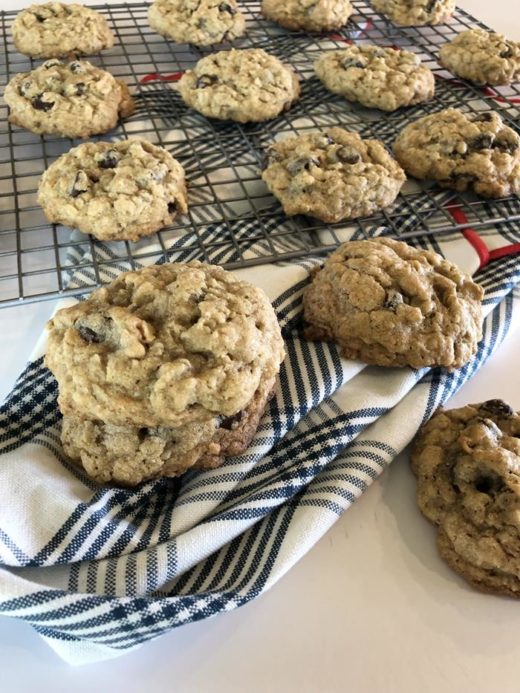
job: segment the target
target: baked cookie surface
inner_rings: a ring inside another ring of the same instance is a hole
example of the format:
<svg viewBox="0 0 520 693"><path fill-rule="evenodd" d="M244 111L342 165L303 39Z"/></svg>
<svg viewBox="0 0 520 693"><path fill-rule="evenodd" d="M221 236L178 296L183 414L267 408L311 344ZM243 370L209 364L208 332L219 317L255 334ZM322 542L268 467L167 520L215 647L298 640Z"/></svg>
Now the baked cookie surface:
<svg viewBox="0 0 520 693"><path fill-rule="evenodd" d="M315 272L303 298L306 338L314 340L334 341L338 344L344 357L382 366L411 366L415 368L438 365L453 369L464 365L475 352L481 336L483 291L469 276L434 252L416 249L404 243L390 239L375 239L346 242L329 256L322 267Z"/></svg>
<svg viewBox="0 0 520 693"><path fill-rule="evenodd" d="M439 53L441 64L456 75L482 85L506 85L520 79L520 43L506 39L503 35L481 29L472 29L459 33L454 40L442 46Z"/></svg>
<svg viewBox="0 0 520 693"><path fill-rule="evenodd" d="M365 45L353 45L345 49L324 52L316 62L314 66L317 76L331 92L344 96L348 100L358 102L367 107L380 109L386 111L393 111L401 107L413 105L431 99L435 92L434 76L430 69L421 65L420 57L409 51Z"/></svg>
<svg viewBox="0 0 520 693"><path fill-rule="evenodd" d="M206 46L232 40L241 36L245 33L245 19L235 0L156 0L151 6L148 15L150 26L160 34L179 43L186 43L198 46Z"/></svg>
<svg viewBox="0 0 520 693"><path fill-rule="evenodd" d="M95 291L83 302L57 312L49 324L48 346L45 362L58 381L60 410L66 415L118 425L177 427L218 416L234 416L249 404L261 383L275 378L284 357L283 342L275 313L264 292L219 267L193 262L158 265L122 274L111 284Z"/></svg>
<svg viewBox="0 0 520 693"><path fill-rule="evenodd" d="M191 468L208 469L220 466L226 457L241 454L246 450L254 435L266 406L274 391L275 379L262 381L250 404L233 417L216 416L177 427L147 427L119 426L65 416L63 420L61 438L66 455L81 464L89 476L99 483L114 483L119 485L132 486L154 478L178 476Z"/></svg>
<svg viewBox="0 0 520 693"><path fill-rule="evenodd" d="M177 215L187 212L187 195L183 168L166 150L138 137L116 142L89 142L82 144L59 157L43 174L38 191L38 199L49 221L66 225L92 235L101 240L136 240L170 224Z"/></svg>
<svg viewBox="0 0 520 693"><path fill-rule="evenodd" d="M395 156L407 173L420 179L436 180L441 186L459 191L472 190L484 197L496 198L520 192L520 136L505 124L496 112L465 113L456 109L448 109L419 119L403 129L394 143Z"/></svg>
<svg viewBox="0 0 520 693"><path fill-rule="evenodd" d="M292 68L261 49L243 49L217 52L200 59L192 70L187 71L178 83L178 90L186 104L208 117L245 123L250 122L259 122L273 118L289 108L298 97L300 89L298 77Z"/></svg>
<svg viewBox="0 0 520 693"><path fill-rule="evenodd" d="M32 5L18 14L12 26L14 44L19 52L34 58L50 58L67 56L71 53L87 55L97 53L106 48L111 48L114 44L114 37L104 16L92 9L79 4L67 4L55 2Z"/></svg>
<svg viewBox="0 0 520 693"><path fill-rule="evenodd" d="M65 62L52 58L30 72L16 74L5 87L4 98L10 109L9 121L38 134L56 134L68 137L85 137L106 132L115 127L119 118L129 116L135 108L126 84L117 80L109 73L84 60Z"/></svg>
<svg viewBox="0 0 520 693"><path fill-rule="evenodd" d="M405 180L405 173L380 142L373 140L363 140L358 135L334 126L321 132L284 139L268 148L266 155L266 165L262 173L262 177L269 189L280 201L287 215L306 214L330 223L369 215L393 202Z"/></svg>
<svg viewBox="0 0 520 693"><path fill-rule="evenodd" d="M451 16L455 8L455 0L372 0L372 5L375 10L387 16L395 25L406 26L434 25L446 22Z"/></svg>
<svg viewBox="0 0 520 693"><path fill-rule="evenodd" d="M520 416L501 400L490 400L483 403L436 413L420 431L415 441L411 461L413 470L417 478L417 502L424 515L439 527L438 546L441 555L453 569L480 590L516 597L520 597Z"/></svg>
<svg viewBox="0 0 520 693"><path fill-rule="evenodd" d="M317 32L338 29L345 25L353 12L353 8L349 0L286 0L282 2L278 0L262 0L262 14L267 18L290 30L302 30Z"/></svg>

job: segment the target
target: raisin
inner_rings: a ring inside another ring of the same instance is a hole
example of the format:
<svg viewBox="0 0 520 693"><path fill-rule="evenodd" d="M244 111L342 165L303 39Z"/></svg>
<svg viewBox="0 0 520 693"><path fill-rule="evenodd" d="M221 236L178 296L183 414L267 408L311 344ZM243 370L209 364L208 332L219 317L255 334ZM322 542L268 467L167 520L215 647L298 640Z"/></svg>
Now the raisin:
<svg viewBox="0 0 520 693"><path fill-rule="evenodd" d="M504 59L511 58L513 55L513 50L511 46L507 46L507 48L501 52L500 51L499 57Z"/></svg>
<svg viewBox="0 0 520 693"><path fill-rule="evenodd" d="M497 149L504 152L511 154L515 153L518 148L518 143L514 141L509 141L505 139L496 138L492 146Z"/></svg>
<svg viewBox="0 0 520 693"><path fill-rule="evenodd" d="M83 71L83 67L80 61L74 61L69 63L69 68L72 73L80 73Z"/></svg>
<svg viewBox="0 0 520 693"><path fill-rule="evenodd" d="M474 482L475 489L481 493L488 495L493 495L501 489L503 485L502 481L497 477L483 475L476 478Z"/></svg>
<svg viewBox="0 0 520 693"><path fill-rule="evenodd" d="M43 63L42 66L46 70L56 66L58 66L62 63L58 60L56 59L52 59Z"/></svg>
<svg viewBox="0 0 520 693"><path fill-rule="evenodd" d="M336 155L339 161L348 164L353 164L357 163L361 160L361 156L356 150L351 147L346 146L342 146L337 150Z"/></svg>
<svg viewBox="0 0 520 693"><path fill-rule="evenodd" d="M83 82L77 82L75 86L75 94L79 96L80 96L85 94L87 90L86 84Z"/></svg>
<svg viewBox="0 0 520 693"><path fill-rule="evenodd" d="M30 80L27 80L20 85L18 89L18 92L20 96L25 97L28 92L30 91L32 84Z"/></svg>
<svg viewBox="0 0 520 693"><path fill-rule="evenodd" d="M106 151L103 156L98 162L99 167L103 169L110 169L114 168L118 165L119 161L119 157L116 151L111 149Z"/></svg>
<svg viewBox="0 0 520 693"><path fill-rule="evenodd" d="M433 11L437 5L438 4L438 0L430 0L427 4L425 8L426 12L429 13Z"/></svg>
<svg viewBox="0 0 520 693"><path fill-rule="evenodd" d="M468 146L470 149L477 150L489 149L493 145L494 137L492 134L487 133L483 133L473 138L468 142Z"/></svg>
<svg viewBox="0 0 520 693"><path fill-rule="evenodd" d="M355 58L345 58L341 63L341 67L346 70L347 70L351 68L364 68L364 64L359 60Z"/></svg>
<svg viewBox="0 0 520 693"><path fill-rule="evenodd" d="M281 161L281 157L276 151L272 150L268 150L264 154L262 162L261 169L264 170L270 166Z"/></svg>
<svg viewBox="0 0 520 693"><path fill-rule="evenodd" d="M39 23L43 23L46 19L46 18L39 14L35 12L34 15Z"/></svg>
<svg viewBox="0 0 520 693"><path fill-rule="evenodd" d="M215 75L209 75L201 75L196 81L195 88L205 88L214 84L218 82L218 77Z"/></svg>
<svg viewBox="0 0 520 693"><path fill-rule="evenodd" d="M223 2L218 7L219 11L222 12L226 12L230 14L231 15L235 15L237 12L237 10L227 3Z"/></svg>
<svg viewBox="0 0 520 693"><path fill-rule="evenodd" d="M83 339L90 344L93 343L99 343L103 342L103 337L89 327L84 325L80 325L76 327L76 328L82 338Z"/></svg>
<svg viewBox="0 0 520 693"><path fill-rule="evenodd" d="M514 415L514 411L507 403L500 399L493 399L485 402L480 405L480 410L496 416L503 417L509 417Z"/></svg>
<svg viewBox="0 0 520 693"><path fill-rule="evenodd" d="M241 421L243 415L243 411L240 411L234 415L227 417L222 420L220 424L220 428L223 428L227 430L232 430L233 424L237 423Z"/></svg>
<svg viewBox="0 0 520 693"><path fill-rule="evenodd" d="M177 205L176 201L171 201L173 202L169 202L167 208L168 208L168 212L171 216L172 215L177 211Z"/></svg>
<svg viewBox="0 0 520 693"><path fill-rule="evenodd" d="M473 122L491 122L493 119L493 115L490 111L486 112L479 113L473 116L472 121Z"/></svg>
<svg viewBox="0 0 520 693"><path fill-rule="evenodd" d="M77 171L74 181L70 190L70 196L74 198L87 191L89 185L87 175L82 171Z"/></svg>
<svg viewBox="0 0 520 693"><path fill-rule="evenodd" d="M41 94L36 96L31 100L31 104L34 109L46 112L52 109L54 105L54 102L48 102L43 100Z"/></svg>
<svg viewBox="0 0 520 693"><path fill-rule="evenodd" d="M296 175L302 171L302 170L309 171L312 165L319 166L320 162L316 158L312 157L303 157L291 162L287 165L288 172L292 175Z"/></svg>

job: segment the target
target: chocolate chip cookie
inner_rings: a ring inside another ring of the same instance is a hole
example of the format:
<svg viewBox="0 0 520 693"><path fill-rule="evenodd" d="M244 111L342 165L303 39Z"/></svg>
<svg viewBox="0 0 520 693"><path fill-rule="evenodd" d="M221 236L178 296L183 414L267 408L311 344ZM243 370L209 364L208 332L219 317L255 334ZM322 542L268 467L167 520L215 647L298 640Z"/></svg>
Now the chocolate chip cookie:
<svg viewBox="0 0 520 693"><path fill-rule="evenodd" d="M442 46L439 53L441 64L448 69L455 75L482 85L506 85L520 79L520 43L506 39L503 35L481 29L472 29L459 33L454 40Z"/></svg>
<svg viewBox="0 0 520 693"><path fill-rule="evenodd" d="M153 478L178 476L191 468L208 469L220 466L226 457L242 454L250 444L266 406L274 391L275 379L263 380L247 407L232 417L213 416L202 421L191 422L179 427L149 427L119 426L67 416L63 418L61 438L65 454L82 465L88 475L98 483L113 483L118 485L133 486Z"/></svg>
<svg viewBox="0 0 520 693"><path fill-rule="evenodd" d="M16 74L5 88L4 98L10 109L9 121L38 134L56 134L68 137L85 137L106 132L116 126L119 117L128 117L134 111L134 103L126 85L107 72L86 61L75 60L70 62L63 62L52 58L30 72Z"/></svg>
<svg viewBox="0 0 520 693"><path fill-rule="evenodd" d="M451 16L455 8L455 0L372 0L372 5L376 11L386 15L395 25L406 26L434 25L446 22Z"/></svg>
<svg viewBox="0 0 520 693"><path fill-rule="evenodd" d="M344 357L382 366L443 366L449 369L455 369L467 363L475 352L482 335L482 288L453 264L434 252L417 249L389 238L347 242L338 248L314 274L303 298L306 339L332 341L338 344Z"/></svg>
<svg viewBox="0 0 520 693"><path fill-rule="evenodd" d="M459 191L472 190L484 197L494 198L520 193L520 137L515 131L505 125L497 113L489 111L466 113L456 109L448 109L419 119L404 128L394 143L394 152L398 161L409 174L417 178L435 180L443 187Z"/></svg>
<svg viewBox="0 0 520 693"><path fill-rule="evenodd" d="M275 117L289 108L299 95L299 80L292 67L284 64L261 49L244 49L217 52L200 59L193 70L188 70L178 83L178 90L186 104L208 117L245 123L264 121Z"/></svg>
<svg viewBox="0 0 520 693"><path fill-rule="evenodd" d="M151 6L148 15L150 26L160 34L177 42L190 44L201 47L233 40L245 34L245 20L235 0L156 0Z"/></svg>
<svg viewBox="0 0 520 693"><path fill-rule="evenodd" d="M439 411L420 431L416 439L411 460L413 470L417 478L417 499L419 507L426 517L439 527L438 546L441 555L451 567L475 587L483 591L520 598L520 416L501 400L496 399L448 411Z"/></svg>
<svg viewBox="0 0 520 693"><path fill-rule="evenodd" d="M38 191L38 199L49 221L66 225L92 235L101 240L136 240L170 224L175 217L187 212L187 195L183 168L166 150L138 137L116 142L89 142L79 145L57 159L43 174Z"/></svg>
<svg viewBox="0 0 520 693"><path fill-rule="evenodd" d="M341 50L324 52L313 66L318 77L331 92L341 95L351 101L358 102L367 107L380 109L386 111L393 111L401 107L413 105L433 98L435 88L433 72L421 64L420 57L409 51L368 45L352 46Z"/></svg>
<svg viewBox="0 0 520 693"><path fill-rule="evenodd" d="M301 30L313 32L329 31L340 28L345 25L353 12L353 8L349 0L286 0L282 2L278 0L262 0L262 14L267 18L290 30Z"/></svg>
<svg viewBox="0 0 520 693"><path fill-rule="evenodd" d="M71 53L87 55L96 53L106 48L111 48L114 43L114 37L104 16L92 9L79 4L66 4L58 2L32 5L18 14L12 26L14 44L19 52L34 58L50 58L67 56Z"/></svg>
<svg viewBox="0 0 520 693"><path fill-rule="evenodd" d="M280 201L287 215L306 214L330 223L370 215L393 202L405 180L405 174L399 165L387 152L382 144L375 140L363 140L360 136L337 127L333 127L320 132L285 139L273 145L267 150L265 165L262 176L269 189Z"/></svg>
<svg viewBox="0 0 520 693"><path fill-rule="evenodd" d="M274 310L264 292L217 266L193 262L153 266L120 275L113 283L94 292L83 302L59 311L49 323L48 347L45 362L59 381L59 407L64 415L121 426L144 427L179 427L190 423L206 421L216 416L233 417L248 406L262 383L270 382L275 378L284 357L283 341Z"/></svg>

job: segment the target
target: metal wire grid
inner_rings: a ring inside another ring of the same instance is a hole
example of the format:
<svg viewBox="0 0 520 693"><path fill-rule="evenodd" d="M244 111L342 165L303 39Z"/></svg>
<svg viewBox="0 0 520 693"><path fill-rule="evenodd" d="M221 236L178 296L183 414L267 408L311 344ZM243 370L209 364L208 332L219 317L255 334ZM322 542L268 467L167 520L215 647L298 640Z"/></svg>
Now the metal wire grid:
<svg viewBox="0 0 520 693"><path fill-rule="evenodd" d="M109 280L115 267L135 268L144 262L196 256L231 268L296 257L337 246L344 224L329 225L304 217L286 218L259 178L265 147L276 138L336 125L382 140L389 146L401 128L422 115L452 106L474 111L498 109L509 124L518 130L518 86L485 91L453 77L440 68L436 60L439 45L466 28L484 25L459 9L450 24L433 27L397 28L374 12L364 0L354 0L355 13L344 30L325 36L288 32L261 18L258 0L242 0L249 32L233 44L236 48L261 47L294 66L302 79L302 97L288 112L267 123L246 125L209 120L186 107L171 86L161 81L142 82L148 76L181 73L210 51L169 43L150 29L147 22L148 3L96 6L106 16L116 35L115 48L88 59L126 81L133 89L138 105L137 112L101 140L138 135L167 148L183 165L188 177L190 206L188 215L175 221L173 225L140 242L103 243L59 225L49 225L36 201L37 182L45 167L79 141L49 136L37 136L8 124L6 103L0 101L0 306L52 298L58 295L84 293ZM365 40L380 45L394 45L416 52L437 76L437 95L435 101L389 114L364 109L326 91L314 74L312 64L321 51L344 47L348 40ZM349 224L359 238L383 233L402 238L412 235L445 233L470 226L483 227L520 218L518 197L486 202L414 182L407 184L393 206L372 217L360 219ZM17 53L10 38L10 27L16 12L1 12L0 17L3 40L0 59L0 84L4 86L15 73L32 69L39 63ZM445 204L448 199L466 214L468 224L455 224Z"/></svg>

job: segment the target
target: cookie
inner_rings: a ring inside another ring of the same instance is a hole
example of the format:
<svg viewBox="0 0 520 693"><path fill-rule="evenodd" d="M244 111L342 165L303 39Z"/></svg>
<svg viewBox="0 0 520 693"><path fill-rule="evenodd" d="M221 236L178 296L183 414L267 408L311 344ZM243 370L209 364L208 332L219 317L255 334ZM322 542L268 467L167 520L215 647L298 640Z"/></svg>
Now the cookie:
<svg viewBox="0 0 520 693"><path fill-rule="evenodd" d="M126 85L107 72L86 61L63 62L56 59L46 61L32 71L15 75L5 88L4 98L10 109L9 119L11 123L25 128L37 134L56 134L66 137L85 137L106 132L116 126L119 118L130 116L134 109L134 103Z"/></svg>
<svg viewBox="0 0 520 693"><path fill-rule="evenodd" d="M382 144L375 140L363 140L360 136L337 127L333 127L323 131L285 139L271 146L267 151L262 177L269 189L280 201L287 215L306 214L330 223L369 215L393 203L405 179L404 171L387 152Z"/></svg>
<svg viewBox="0 0 520 693"><path fill-rule="evenodd" d="M283 342L274 310L264 292L217 266L192 262L153 266L120 275L113 283L94 292L83 302L57 312L49 324L48 347L45 362L59 383L59 407L65 416L102 421L119 426L150 427L160 426L177 427L217 416L232 417L248 406L261 383L275 378L284 357Z"/></svg>
<svg viewBox="0 0 520 693"><path fill-rule="evenodd" d="M176 428L119 426L65 416L63 420L61 438L65 454L71 459L80 463L90 477L98 483L112 483L125 486L133 486L153 478L178 476L191 468L206 469L218 467L224 462L225 458L245 452L255 433L262 415L269 400L274 393L275 378L261 382L250 404L236 415L231 417L214 416L205 420L193 422Z"/></svg>
<svg viewBox="0 0 520 693"><path fill-rule="evenodd" d="M148 18L151 27L160 34L178 43L185 43L201 47L233 40L245 34L245 20L236 0L155 0L149 10Z"/></svg>
<svg viewBox="0 0 520 693"><path fill-rule="evenodd" d="M382 366L443 366L451 370L466 364L475 352L482 335L482 288L457 267L432 251L420 250L390 238L346 242L330 255L322 267L315 272L304 294L303 301L306 339L337 342L344 357Z"/></svg>
<svg viewBox="0 0 520 693"><path fill-rule="evenodd" d="M358 102L364 106L389 111L423 102L433 98L435 88L433 72L421 64L420 58L410 51L366 45L353 45L341 50L324 52L314 64L316 74L329 91L343 96L350 101Z"/></svg>
<svg viewBox="0 0 520 693"><path fill-rule="evenodd" d="M43 174L38 191L38 199L48 220L78 229L101 240L136 240L170 224L177 215L187 213L187 195L183 168L166 150L138 137L116 142L89 142L82 144L59 157Z"/></svg>
<svg viewBox="0 0 520 693"><path fill-rule="evenodd" d="M15 46L19 52L34 58L46 58L65 57L72 53L87 55L93 54L114 45L114 37L104 16L92 9L79 4L65 4L57 2L32 5L18 14L12 26L12 33Z"/></svg>
<svg viewBox="0 0 520 693"><path fill-rule="evenodd" d="M507 85L520 79L520 43L506 39L503 35L481 29L472 29L459 33L454 40L442 46L439 53L440 63L454 74L460 77L482 85Z"/></svg>
<svg viewBox="0 0 520 693"><path fill-rule="evenodd" d="M455 9L455 0L372 0L372 5L375 10L389 18L395 24L401 26L436 25L446 22L451 16Z"/></svg>
<svg viewBox="0 0 520 693"><path fill-rule="evenodd" d="M246 49L240 50L221 51L207 56L199 60L193 70L187 70L178 83L178 90L186 104L208 117L245 123L264 121L273 118L290 108L292 104L299 96L300 89L298 77L292 68L261 49Z"/></svg>
<svg viewBox="0 0 520 693"><path fill-rule="evenodd" d="M328 31L338 29L344 26L354 11L350 0L286 0L282 2L278 0L262 0L261 10L264 17L290 30L317 32Z"/></svg>
<svg viewBox="0 0 520 693"><path fill-rule="evenodd" d="M451 567L475 587L483 591L520 598L520 415L516 413L503 401L497 399L448 411L439 411L420 431L415 441L411 459L412 468L417 478L417 502L424 515L438 527L438 547L441 555Z"/></svg>
<svg viewBox="0 0 520 693"><path fill-rule="evenodd" d="M467 113L451 108L419 119L403 129L394 143L395 156L407 173L417 178L435 180L443 187L459 191L472 190L483 197L496 198L520 192L520 136L504 124L500 116L494 112Z"/></svg>

